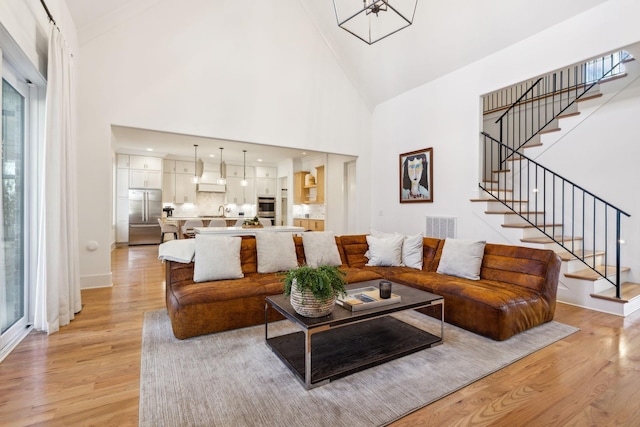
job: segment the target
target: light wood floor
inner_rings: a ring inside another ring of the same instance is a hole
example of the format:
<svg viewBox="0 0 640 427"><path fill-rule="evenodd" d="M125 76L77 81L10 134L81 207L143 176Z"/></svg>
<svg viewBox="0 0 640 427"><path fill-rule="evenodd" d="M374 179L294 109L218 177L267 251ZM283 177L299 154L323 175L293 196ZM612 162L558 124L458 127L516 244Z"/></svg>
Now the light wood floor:
<svg viewBox="0 0 640 427"><path fill-rule="evenodd" d="M112 258L114 287L82 291L84 309L70 325L50 337L33 331L0 365L0 426L54 425L59 426L136 426L138 420L141 335L143 312L164 308L164 281L162 264L157 260L157 247L116 248ZM395 427L415 426L486 425L510 426L533 425L537 426L640 425L640 314L624 318L558 304L555 320L579 327L581 331L394 423Z"/></svg>

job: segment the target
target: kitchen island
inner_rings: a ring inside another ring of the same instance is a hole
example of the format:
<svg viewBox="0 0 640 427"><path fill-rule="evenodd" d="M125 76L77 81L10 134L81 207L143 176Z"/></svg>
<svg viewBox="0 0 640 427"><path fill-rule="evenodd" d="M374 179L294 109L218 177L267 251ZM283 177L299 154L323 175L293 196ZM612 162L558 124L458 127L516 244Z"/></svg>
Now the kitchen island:
<svg viewBox="0 0 640 427"><path fill-rule="evenodd" d="M163 222L176 225L180 228L188 220L202 220L204 227L208 226L209 222L215 219L215 220L222 219L226 221L227 226L235 226L238 220L242 220L253 217L239 217L205 216L171 216L169 217L164 217Z"/></svg>
<svg viewBox="0 0 640 427"><path fill-rule="evenodd" d="M245 235L254 236L258 233L271 232L283 232L301 234L306 230L302 227L288 226L273 226L269 227L255 228L231 227L195 227L194 230L196 234L211 235L224 235L241 236Z"/></svg>

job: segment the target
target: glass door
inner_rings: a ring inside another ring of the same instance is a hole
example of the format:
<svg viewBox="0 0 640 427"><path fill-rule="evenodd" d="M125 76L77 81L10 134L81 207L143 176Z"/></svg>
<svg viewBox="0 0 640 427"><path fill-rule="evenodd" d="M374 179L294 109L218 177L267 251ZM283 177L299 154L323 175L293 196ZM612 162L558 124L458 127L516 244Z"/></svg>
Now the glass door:
<svg viewBox="0 0 640 427"><path fill-rule="evenodd" d="M2 179L0 205L0 353L23 335L27 325L28 290L25 284L25 162L26 84L19 82L4 63L2 67L2 113L1 130L2 137L0 154L1 158L0 167Z"/></svg>

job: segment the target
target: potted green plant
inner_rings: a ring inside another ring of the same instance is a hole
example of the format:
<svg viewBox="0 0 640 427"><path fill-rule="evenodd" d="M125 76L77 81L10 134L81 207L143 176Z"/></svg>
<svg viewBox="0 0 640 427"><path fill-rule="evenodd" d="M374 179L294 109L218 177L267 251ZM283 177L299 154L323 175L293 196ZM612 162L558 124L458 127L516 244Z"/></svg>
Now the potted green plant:
<svg viewBox="0 0 640 427"><path fill-rule="evenodd" d="M253 218L251 219L245 219L243 222L242 227L245 228L262 228L262 226L257 215Z"/></svg>
<svg viewBox="0 0 640 427"><path fill-rule="evenodd" d="M285 296L290 296L290 302L295 311L299 314L306 317L321 317L329 314L334 308L336 297L339 295L346 295L345 280L346 273L340 270L335 266L322 265L315 268L307 265L302 265L285 273L284 281L284 292Z"/></svg>

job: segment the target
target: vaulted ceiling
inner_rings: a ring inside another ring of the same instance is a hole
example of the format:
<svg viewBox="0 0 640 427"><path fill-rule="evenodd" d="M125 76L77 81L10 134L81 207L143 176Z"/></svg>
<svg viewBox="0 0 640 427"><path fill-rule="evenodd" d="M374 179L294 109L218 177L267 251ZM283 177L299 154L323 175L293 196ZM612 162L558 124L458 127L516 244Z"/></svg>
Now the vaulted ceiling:
<svg viewBox="0 0 640 427"><path fill-rule="evenodd" d="M337 26L333 0L275 0L279 8L288 7L297 9L295 15L306 21L305 25L315 26L335 58L366 104L373 110L376 105L502 49L597 5L606 0L454 0L418 0L413 25L373 45L368 45ZM106 36L121 23L127 22L153 10L167 0L65 0L76 25L80 47L97 37ZM129 128L114 128L114 149L122 151L141 151L152 145L158 150L182 156L191 156L198 138L183 135L179 138L171 138L166 134ZM292 155L281 151L282 147L247 146L251 156L262 157L267 161ZM181 7L198 7L199 0L180 0ZM362 0L335 0L360 4ZM236 0L206 0L223 3ZM408 0L390 0L391 4ZM180 139L180 145L171 142ZM239 149L227 151L240 153Z"/></svg>
<svg viewBox="0 0 640 427"><path fill-rule="evenodd" d="M288 0L292 8L301 5L362 97L371 107L473 62L602 3L607 0L439 0L418 0L413 25L373 45L367 45L337 26L332 0ZM77 28L80 45L97 35L106 33L123 20L134 19L136 15L166 0L66 0ZM181 0L185 7L189 7L189 1ZM362 0L351 0L359 5ZM210 0L215 1L236 1L232 0Z"/></svg>

